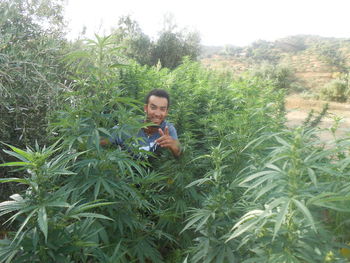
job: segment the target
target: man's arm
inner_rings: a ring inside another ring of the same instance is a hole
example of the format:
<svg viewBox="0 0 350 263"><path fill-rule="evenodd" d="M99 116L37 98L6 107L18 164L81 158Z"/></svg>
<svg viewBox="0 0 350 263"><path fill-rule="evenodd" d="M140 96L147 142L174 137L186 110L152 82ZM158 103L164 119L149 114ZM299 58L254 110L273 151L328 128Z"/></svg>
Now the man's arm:
<svg viewBox="0 0 350 263"><path fill-rule="evenodd" d="M181 154L181 147L179 141L170 136L168 127L165 127L165 129L164 133L162 129L159 129L159 134L162 136L155 141L155 142L159 144L160 147L168 148L172 153L175 157L179 157Z"/></svg>

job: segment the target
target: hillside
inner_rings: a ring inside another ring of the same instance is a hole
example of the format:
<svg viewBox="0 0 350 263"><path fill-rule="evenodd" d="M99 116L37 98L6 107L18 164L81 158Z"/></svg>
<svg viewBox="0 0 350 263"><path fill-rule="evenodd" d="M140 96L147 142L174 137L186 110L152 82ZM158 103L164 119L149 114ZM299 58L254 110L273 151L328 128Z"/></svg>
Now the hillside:
<svg viewBox="0 0 350 263"><path fill-rule="evenodd" d="M317 36L305 35L298 35L281 39L271 42L260 40L253 43L249 46L241 47L230 46L218 47L203 47L201 62L205 67L232 71L238 75L245 71L255 69L262 65L267 63L276 66L281 66L288 67L293 73L295 78L295 82L299 90L305 90L310 93L317 94L328 83L334 79L338 79L348 72L350 67L350 39L326 38Z"/></svg>

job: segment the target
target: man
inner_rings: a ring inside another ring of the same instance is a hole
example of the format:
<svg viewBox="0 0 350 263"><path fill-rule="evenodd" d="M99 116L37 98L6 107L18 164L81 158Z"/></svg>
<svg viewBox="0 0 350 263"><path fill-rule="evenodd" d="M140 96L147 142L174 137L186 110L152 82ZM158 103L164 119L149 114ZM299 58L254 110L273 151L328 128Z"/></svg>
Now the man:
<svg viewBox="0 0 350 263"><path fill-rule="evenodd" d="M153 126L149 126L143 129L142 128L138 134L145 141L146 145L143 149L148 150L155 152L158 147L165 148L169 149L175 157L180 156L181 152L180 145L175 127L170 123L165 120L168 114L170 102L169 94L165 90L159 89L155 89L150 91L146 97L144 108L146 115L146 121L154 124Z"/></svg>
<svg viewBox="0 0 350 263"><path fill-rule="evenodd" d="M148 93L145 99L144 111L146 114L146 122L150 123L151 125L144 128L140 129L136 136L138 139L139 149L149 151L154 153L158 152L160 148L165 148L170 150L175 157L179 157L181 155L181 151L180 144L178 140L177 133L175 127L170 123L165 120L168 114L170 102L169 94L165 90L159 89L154 89ZM118 137L114 137L110 142L120 145L124 145L124 140ZM109 142L106 140L101 140L101 145L105 145Z"/></svg>

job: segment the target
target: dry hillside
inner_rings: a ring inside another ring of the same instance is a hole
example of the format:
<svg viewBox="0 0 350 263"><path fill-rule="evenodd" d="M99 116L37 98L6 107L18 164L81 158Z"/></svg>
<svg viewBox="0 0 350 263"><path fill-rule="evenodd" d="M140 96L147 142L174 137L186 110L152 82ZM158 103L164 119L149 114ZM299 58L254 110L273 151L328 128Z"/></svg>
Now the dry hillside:
<svg viewBox="0 0 350 263"><path fill-rule="evenodd" d="M294 72L295 82L310 94L317 95L326 84L335 79L339 79L345 73L349 73L350 65L350 39L346 39L324 38L316 36L294 36L287 38L278 40L274 42L258 41L250 46L244 47L222 47L220 53L217 46L215 51L207 54L202 54L201 62L205 67L234 72L238 75L246 71L258 68L263 63L268 63L274 65L282 65L288 67ZM324 141L331 140L335 135L337 138L346 136L350 134L350 105L346 103L329 102L329 109L327 114L319 125L319 128L323 130L321 136ZM321 112L322 108L326 101L308 99L307 101L299 94L295 94L287 97L286 102L287 118L289 127L294 127L303 123L310 111ZM333 135L331 129L335 124L335 119L340 119L338 128Z"/></svg>
<svg viewBox="0 0 350 263"><path fill-rule="evenodd" d="M350 135L350 105L343 103L329 102L317 100L312 100L310 99L306 100L297 95L293 95L286 98L287 126L291 127L295 127L300 125L304 122L311 110L313 110L316 114L322 111L322 109L325 103L328 103L329 107L328 113L326 115L322 120L318 126L321 130L320 137L325 141L330 141L335 138L337 139L345 137ZM337 126L338 125L333 135L331 130ZM336 123L337 118L340 122Z"/></svg>
<svg viewBox="0 0 350 263"><path fill-rule="evenodd" d="M232 71L239 74L250 69L258 67L261 63L266 62L276 65L283 65L289 67L295 74L296 80L304 89L309 90L313 93L317 93L322 88L333 79L339 78L342 73L349 71L350 65L350 39L325 38L316 36L306 36L301 35L290 37L273 42L269 42L260 40L247 47L222 47L220 52L205 54L205 48L202 57L201 62L205 67Z"/></svg>

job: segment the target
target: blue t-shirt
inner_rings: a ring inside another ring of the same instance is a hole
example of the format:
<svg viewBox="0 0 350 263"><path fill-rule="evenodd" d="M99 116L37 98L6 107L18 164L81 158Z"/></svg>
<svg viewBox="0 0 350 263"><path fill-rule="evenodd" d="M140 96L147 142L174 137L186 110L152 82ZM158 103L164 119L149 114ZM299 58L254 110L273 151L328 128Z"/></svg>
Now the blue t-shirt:
<svg viewBox="0 0 350 263"><path fill-rule="evenodd" d="M152 152L156 152L158 148L158 144L155 141L162 136L157 132L149 136L145 133L144 129L140 129L136 136L137 140L136 146L141 150L149 151ZM165 133L165 128L168 127L169 134L173 139L177 140L178 138L176 130L174 126L170 123L166 121L163 121L160 126L160 127ZM125 138L121 138L117 136L113 136L111 142L115 144L124 146L125 144L125 140L129 139L132 136L128 135L130 136L125 136ZM113 127L117 129L118 129L118 126Z"/></svg>

